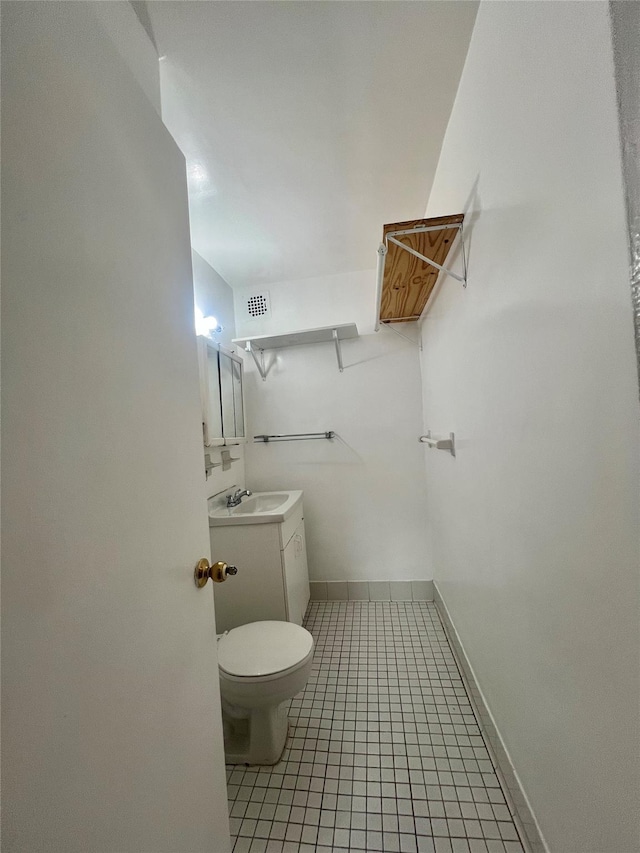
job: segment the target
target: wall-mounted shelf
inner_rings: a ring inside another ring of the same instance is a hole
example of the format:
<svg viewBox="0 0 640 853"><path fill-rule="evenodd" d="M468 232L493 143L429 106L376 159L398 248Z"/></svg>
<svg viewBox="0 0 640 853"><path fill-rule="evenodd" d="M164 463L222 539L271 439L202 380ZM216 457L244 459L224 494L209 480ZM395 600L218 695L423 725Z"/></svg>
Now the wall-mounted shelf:
<svg viewBox="0 0 640 853"><path fill-rule="evenodd" d="M240 345L252 356L264 382L268 372L264 364L264 351L286 347L327 342L334 342L339 370L343 371L341 348L341 340L359 337L356 324L351 323L315 328L277 335L265 335L233 339L233 343Z"/></svg>
<svg viewBox="0 0 640 853"><path fill-rule="evenodd" d="M420 319L440 273L444 272L466 285L467 275L463 241L462 246L463 274L459 275L445 266L448 255L463 227L464 213L455 215L388 224L383 226L383 241L378 250L377 329L381 323L414 321Z"/></svg>

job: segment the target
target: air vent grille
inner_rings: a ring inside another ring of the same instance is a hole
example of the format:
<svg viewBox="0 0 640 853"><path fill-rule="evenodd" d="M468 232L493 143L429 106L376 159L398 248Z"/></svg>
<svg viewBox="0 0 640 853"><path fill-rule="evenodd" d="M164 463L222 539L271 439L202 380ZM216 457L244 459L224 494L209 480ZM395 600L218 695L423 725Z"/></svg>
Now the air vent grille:
<svg viewBox="0 0 640 853"><path fill-rule="evenodd" d="M268 306L265 297L261 294L250 297L248 300L247 307L248 313L252 316L262 316L268 312Z"/></svg>
<svg viewBox="0 0 640 853"><path fill-rule="evenodd" d="M270 315L270 301L268 292L264 291L257 293L253 292L245 295L244 300L244 306L247 319L256 319L266 317Z"/></svg>

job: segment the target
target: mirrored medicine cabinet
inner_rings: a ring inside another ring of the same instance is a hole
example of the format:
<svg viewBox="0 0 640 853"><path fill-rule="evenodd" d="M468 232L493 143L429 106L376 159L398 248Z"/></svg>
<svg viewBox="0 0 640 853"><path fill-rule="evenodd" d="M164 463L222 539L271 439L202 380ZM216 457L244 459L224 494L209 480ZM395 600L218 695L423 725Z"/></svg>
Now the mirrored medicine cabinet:
<svg viewBox="0 0 640 853"><path fill-rule="evenodd" d="M243 364L240 357L208 338L199 335L197 340L201 383L202 413L204 445L208 447L244 443L246 439L243 393Z"/></svg>

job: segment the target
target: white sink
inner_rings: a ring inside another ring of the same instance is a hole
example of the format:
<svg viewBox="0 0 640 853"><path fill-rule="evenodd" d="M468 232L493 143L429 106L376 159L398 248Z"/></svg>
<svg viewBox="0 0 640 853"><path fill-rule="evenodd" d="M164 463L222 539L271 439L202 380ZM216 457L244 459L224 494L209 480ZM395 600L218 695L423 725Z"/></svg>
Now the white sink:
<svg viewBox="0 0 640 853"><path fill-rule="evenodd" d="M251 496L243 500L239 506L233 508L232 512L239 512L242 514L254 514L259 513L272 512L283 506L289 497L289 493L264 493Z"/></svg>
<svg viewBox="0 0 640 853"><path fill-rule="evenodd" d="M303 492L299 490L291 491L265 492L257 492L243 499L241 503L235 507L227 508L220 498L210 498L208 504L209 526L214 527L219 526L270 523L282 523L290 516L302 499Z"/></svg>

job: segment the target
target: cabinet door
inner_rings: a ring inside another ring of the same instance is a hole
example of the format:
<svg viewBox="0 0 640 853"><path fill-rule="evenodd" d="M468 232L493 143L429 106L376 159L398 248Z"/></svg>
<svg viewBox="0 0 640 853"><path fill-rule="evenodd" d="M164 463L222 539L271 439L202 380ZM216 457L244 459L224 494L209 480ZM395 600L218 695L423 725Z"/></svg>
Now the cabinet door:
<svg viewBox="0 0 640 853"><path fill-rule="evenodd" d="M219 361L221 396L222 412L222 430L226 444L238 444L246 441L245 434L243 396L242 382L243 378L242 362L237 356L219 347Z"/></svg>
<svg viewBox="0 0 640 853"><path fill-rule="evenodd" d="M287 604L287 611L288 621L301 625L308 605L310 595L304 526L304 520L299 525L283 551L283 564Z"/></svg>
<svg viewBox="0 0 640 853"><path fill-rule="evenodd" d="M210 529L212 559L224 561L237 566L239 574L230 577L223 583L213 585L217 630L225 631L253 621L272 620L287 620L279 528L279 524L256 524L239 526L217 527Z"/></svg>

